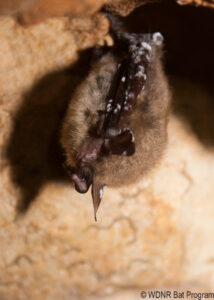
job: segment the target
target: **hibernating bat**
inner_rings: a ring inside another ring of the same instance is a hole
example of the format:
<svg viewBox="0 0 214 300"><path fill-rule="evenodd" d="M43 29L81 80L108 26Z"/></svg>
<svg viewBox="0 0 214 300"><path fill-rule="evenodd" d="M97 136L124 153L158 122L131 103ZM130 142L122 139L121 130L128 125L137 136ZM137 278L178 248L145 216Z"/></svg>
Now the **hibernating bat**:
<svg viewBox="0 0 214 300"><path fill-rule="evenodd" d="M151 34L131 34L113 30L115 46L102 56L93 66L88 76L83 83L79 86L71 100L62 126L61 143L66 155L66 165L77 192L86 193L92 184L92 196L96 221L96 213L102 198L104 186L119 186L135 182L149 172L156 164L161 157L165 148L167 140L167 125L170 101L171 96L166 78L163 71L162 62L162 48L163 36L158 32Z"/></svg>

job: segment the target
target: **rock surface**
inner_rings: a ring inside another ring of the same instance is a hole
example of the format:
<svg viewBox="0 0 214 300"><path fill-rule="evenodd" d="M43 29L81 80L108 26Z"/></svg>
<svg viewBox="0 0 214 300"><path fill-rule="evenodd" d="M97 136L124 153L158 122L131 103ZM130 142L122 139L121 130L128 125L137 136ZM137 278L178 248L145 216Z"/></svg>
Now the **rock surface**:
<svg viewBox="0 0 214 300"><path fill-rule="evenodd" d="M41 22L47 18L54 17L70 16L75 17L92 15L97 12L102 8L104 8L109 11L117 14L121 16L126 16L130 14L134 9L142 5L149 3L155 3L157 1L149 0L86 0L82 1L76 0L60 0L62 1L54 0L11 0L3 1L5 0L0 0L0 15L12 15L18 17L19 21L24 24L28 25ZM191 4L197 6L214 7L214 0L177 0L177 3L183 5Z"/></svg>
<svg viewBox="0 0 214 300"><path fill-rule="evenodd" d="M213 187L214 183L214 149L212 144L208 147L195 133L180 113L188 107L188 103L197 103L201 109L194 111L193 119L204 128L213 120L213 112L210 106L213 100L207 91L193 83L176 78L170 83L175 90L173 100L177 114L172 114L169 124L169 145L164 158L158 167L146 180L142 180L134 185L116 189L106 188L104 198L98 213L98 223L94 222L92 205L90 193L83 195L77 194L61 168L60 153L57 142L61 119L71 93L82 78L81 65L76 64L81 55L77 51L103 42L106 37L106 25L101 26L104 32L94 36L92 30L78 38L75 30L70 31L72 25L67 18L51 19L32 27L24 28L17 24L11 17L1 17L0 23L0 135L0 299L7 300L29 299L33 300L84 299L140 299L139 294L142 289L159 288L190 289L195 292L200 291L212 291L214 284L214 217ZM18 208L26 203L26 210L21 215ZM202 110L208 117L200 116Z"/></svg>

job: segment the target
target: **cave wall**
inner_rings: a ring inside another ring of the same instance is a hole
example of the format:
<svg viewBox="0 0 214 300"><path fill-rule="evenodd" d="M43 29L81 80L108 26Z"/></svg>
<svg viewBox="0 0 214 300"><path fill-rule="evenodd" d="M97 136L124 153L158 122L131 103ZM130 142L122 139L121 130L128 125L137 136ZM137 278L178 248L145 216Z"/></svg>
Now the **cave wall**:
<svg viewBox="0 0 214 300"><path fill-rule="evenodd" d="M108 33L108 22L100 12L91 16L46 18L34 25L22 26L16 18L6 15L0 17L0 156L0 298L9 300L28 299L36 300L43 299L138 299L141 290L154 288L183 290L190 289L194 292L211 292L214 284L214 242L212 238L214 231L214 201L213 193L214 177L213 92L210 82L210 73L209 64L203 69L205 55L202 55L202 63L196 60L201 76L194 77L191 72L194 61L190 65L184 54L180 55L179 43L174 46L171 34L165 40L165 63L173 96L171 113L168 130L169 138L168 147L163 159L153 172L135 184L118 189L106 188L104 198L98 213L98 222L94 223L92 203L90 193L82 196L75 191L62 166L63 156L58 142L61 123L66 108L76 88L84 78L89 66L90 48L98 44L111 43L111 38ZM130 15L126 27L135 30L133 19L135 15ZM140 20L145 7L141 7L132 14L138 14L136 20ZM197 8L193 8L187 17L192 16ZM211 68L213 59L207 53ZM204 22L211 19L205 13ZM159 9L150 8L152 12L157 13ZM206 46L209 50L212 46L207 42ZM179 68L182 60L185 67Z"/></svg>

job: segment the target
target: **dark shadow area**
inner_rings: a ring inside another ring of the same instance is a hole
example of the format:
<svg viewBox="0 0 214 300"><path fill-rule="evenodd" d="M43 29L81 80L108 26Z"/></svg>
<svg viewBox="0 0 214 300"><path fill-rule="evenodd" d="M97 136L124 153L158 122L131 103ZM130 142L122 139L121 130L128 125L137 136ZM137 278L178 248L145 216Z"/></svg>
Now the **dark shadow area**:
<svg viewBox="0 0 214 300"><path fill-rule="evenodd" d="M125 19L126 27L129 32L154 32L159 31L163 34L165 42L164 49L164 60L166 72L170 75L175 75L183 79L184 85L177 84L174 86L174 79L171 83L170 81L174 96L173 108L174 113L181 117L189 124L200 140L206 146L214 146L214 78L213 74L214 66L214 10L208 8L189 6L180 6L173 2L166 1L159 3L147 4L134 11L129 17ZM208 92L206 93L197 94L200 92L200 87ZM191 82L193 82L199 89L195 89ZM179 97L176 96L179 91ZM190 80L190 85L187 84Z"/></svg>
<svg viewBox="0 0 214 300"><path fill-rule="evenodd" d="M190 127L197 136L200 142L208 149L214 146L214 125L213 127L214 119L214 96L209 93L208 89L195 83L195 82L185 78L182 79L174 77L170 81L173 88L173 109L177 116L181 117Z"/></svg>
<svg viewBox="0 0 214 300"><path fill-rule="evenodd" d="M74 91L87 74L89 67L89 63L91 55L91 50L80 53L80 58L78 62L70 68L57 72L52 73L45 76L34 85L31 90L26 93L23 97L23 101L21 106L16 113L14 120L13 129L7 150L7 155L12 167L12 180L21 190L21 197L18 202L18 211L23 212L28 208L30 204L37 195L40 189L46 182L51 180L60 181L66 181L68 178L63 166L64 159L62 150L59 143L60 130L64 114Z"/></svg>
<svg viewBox="0 0 214 300"><path fill-rule="evenodd" d="M211 86L213 89L213 77L214 61L213 57L214 49L214 10L202 7L186 6L180 6L171 1L145 5L134 11L126 20L127 27L130 32L154 32L159 31L163 34L165 43L164 48L164 59L169 73L187 77Z"/></svg>

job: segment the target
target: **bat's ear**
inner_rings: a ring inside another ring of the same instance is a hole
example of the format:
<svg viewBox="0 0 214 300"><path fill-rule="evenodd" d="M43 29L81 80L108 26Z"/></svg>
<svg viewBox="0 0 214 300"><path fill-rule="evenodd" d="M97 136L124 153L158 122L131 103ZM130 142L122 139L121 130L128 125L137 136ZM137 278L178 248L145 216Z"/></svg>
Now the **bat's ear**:
<svg viewBox="0 0 214 300"><path fill-rule="evenodd" d="M97 181L95 176L94 175L92 186L92 191L91 189L92 194L94 210L94 213L95 221L97 221L96 214L99 207L100 203L102 199L103 193L104 185L100 183Z"/></svg>

